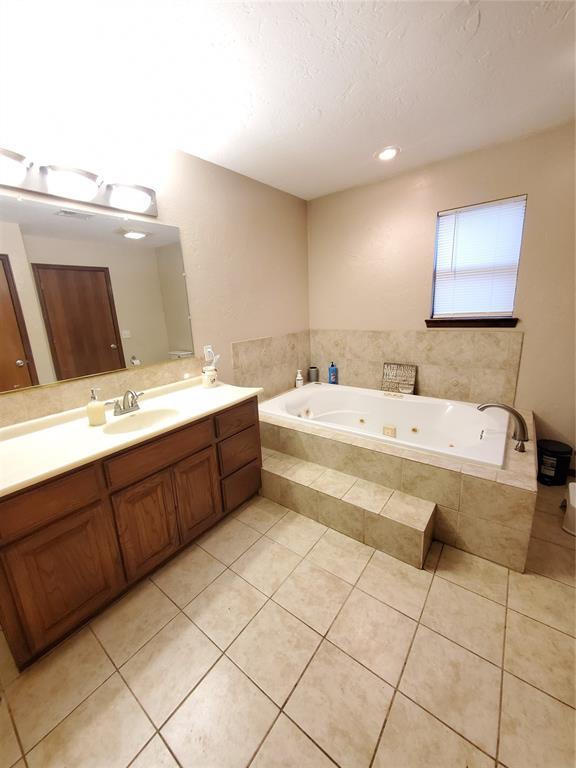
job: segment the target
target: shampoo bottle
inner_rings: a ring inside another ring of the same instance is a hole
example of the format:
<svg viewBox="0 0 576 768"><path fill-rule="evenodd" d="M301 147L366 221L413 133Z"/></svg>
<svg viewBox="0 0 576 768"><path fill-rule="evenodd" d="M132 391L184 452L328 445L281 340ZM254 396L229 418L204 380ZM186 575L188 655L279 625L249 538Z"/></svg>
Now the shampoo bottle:
<svg viewBox="0 0 576 768"><path fill-rule="evenodd" d="M328 383L333 384L338 384L338 370L333 361L329 367L328 374Z"/></svg>
<svg viewBox="0 0 576 768"><path fill-rule="evenodd" d="M91 398L86 408L89 424L92 426L100 426L106 424L105 403L98 400L97 394L98 388L94 388L90 390L91 392Z"/></svg>
<svg viewBox="0 0 576 768"><path fill-rule="evenodd" d="M297 375L295 381L295 386L298 388L303 386L304 384L303 376L302 375L302 371L298 368Z"/></svg>

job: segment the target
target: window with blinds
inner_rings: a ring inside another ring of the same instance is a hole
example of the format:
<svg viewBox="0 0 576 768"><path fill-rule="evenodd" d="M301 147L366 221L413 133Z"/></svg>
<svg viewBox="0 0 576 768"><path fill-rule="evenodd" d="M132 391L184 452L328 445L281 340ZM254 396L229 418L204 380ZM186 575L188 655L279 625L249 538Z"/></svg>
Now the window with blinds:
<svg viewBox="0 0 576 768"><path fill-rule="evenodd" d="M526 195L439 213L437 219L436 246L432 314L432 318L453 318L512 317L513 310L526 204Z"/></svg>

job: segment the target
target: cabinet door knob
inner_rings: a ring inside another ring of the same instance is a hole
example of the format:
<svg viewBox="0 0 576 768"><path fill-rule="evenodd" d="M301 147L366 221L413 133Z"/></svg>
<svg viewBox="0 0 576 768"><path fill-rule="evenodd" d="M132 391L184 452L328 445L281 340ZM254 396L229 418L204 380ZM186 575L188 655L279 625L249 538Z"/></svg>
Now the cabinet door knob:
<svg viewBox="0 0 576 768"><path fill-rule="evenodd" d="M110 346L111 349L117 349L117 345L113 343Z"/></svg>
<svg viewBox="0 0 576 768"><path fill-rule="evenodd" d="M23 367L26 365L27 361L21 359L17 359L15 362L16 366L19 367Z"/></svg>

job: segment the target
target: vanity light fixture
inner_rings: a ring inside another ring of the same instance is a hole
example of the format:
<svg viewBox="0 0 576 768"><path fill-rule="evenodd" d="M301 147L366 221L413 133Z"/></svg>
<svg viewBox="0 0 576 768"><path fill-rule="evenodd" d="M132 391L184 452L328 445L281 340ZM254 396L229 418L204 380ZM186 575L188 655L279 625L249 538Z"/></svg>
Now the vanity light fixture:
<svg viewBox="0 0 576 768"><path fill-rule="evenodd" d="M153 199L153 190L141 186L120 184L109 185L109 202L112 207L139 213L146 213L151 206Z"/></svg>
<svg viewBox="0 0 576 768"><path fill-rule="evenodd" d="M69 198L86 202L92 201L95 198L102 183L102 179L95 174L86 171L60 166L51 165L42 167L41 171L46 174L46 179L47 189L50 194L60 197Z"/></svg>
<svg viewBox="0 0 576 768"><path fill-rule="evenodd" d="M158 214L155 190L148 187L105 181L97 174L72 167L56 165L40 164L33 162L27 157L11 150L0 148L0 187L4 186L39 194L48 195L75 201L80 201L107 208L156 217Z"/></svg>
<svg viewBox="0 0 576 768"><path fill-rule="evenodd" d="M28 171L32 164L26 157L18 153L8 150L0 148L0 184L8 186L20 186L24 180Z"/></svg>
<svg viewBox="0 0 576 768"><path fill-rule="evenodd" d="M123 233L123 237L134 240L138 240L147 237L147 233L136 231L128 231Z"/></svg>
<svg viewBox="0 0 576 768"><path fill-rule="evenodd" d="M382 161L388 161L393 159L397 156L400 151L400 147L391 145L386 147L377 154L377 158Z"/></svg>

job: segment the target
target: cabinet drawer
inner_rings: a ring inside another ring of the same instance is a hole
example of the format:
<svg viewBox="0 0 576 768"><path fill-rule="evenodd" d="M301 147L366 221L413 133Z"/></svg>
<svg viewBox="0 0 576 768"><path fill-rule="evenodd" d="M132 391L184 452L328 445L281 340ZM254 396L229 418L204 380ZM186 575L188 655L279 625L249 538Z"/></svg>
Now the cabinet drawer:
<svg viewBox="0 0 576 768"><path fill-rule="evenodd" d="M261 481L261 471L259 459L247 465L226 478L222 482L222 489L224 502L224 506L226 513L232 511L245 501L252 497L259 490Z"/></svg>
<svg viewBox="0 0 576 768"><path fill-rule="evenodd" d="M175 463L182 458L210 445L213 438L212 420L208 419L191 426L144 444L104 462L105 472L108 484L112 488L122 487Z"/></svg>
<svg viewBox="0 0 576 768"><path fill-rule="evenodd" d="M258 421L257 403L256 397L225 412L215 416L216 432L218 439L224 438L234 434L254 424Z"/></svg>
<svg viewBox="0 0 576 768"><path fill-rule="evenodd" d="M100 495L99 475L97 467L92 465L71 474L63 476L17 495L0 503L0 537L7 538L35 529L41 525L51 522L96 500Z"/></svg>
<svg viewBox="0 0 576 768"><path fill-rule="evenodd" d="M260 459L260 452L259 435L257 426L253 425L235 435L224 440L218 445L218 450L220 463L221 473L224 476L228 475L252 461Z"/></svg>

